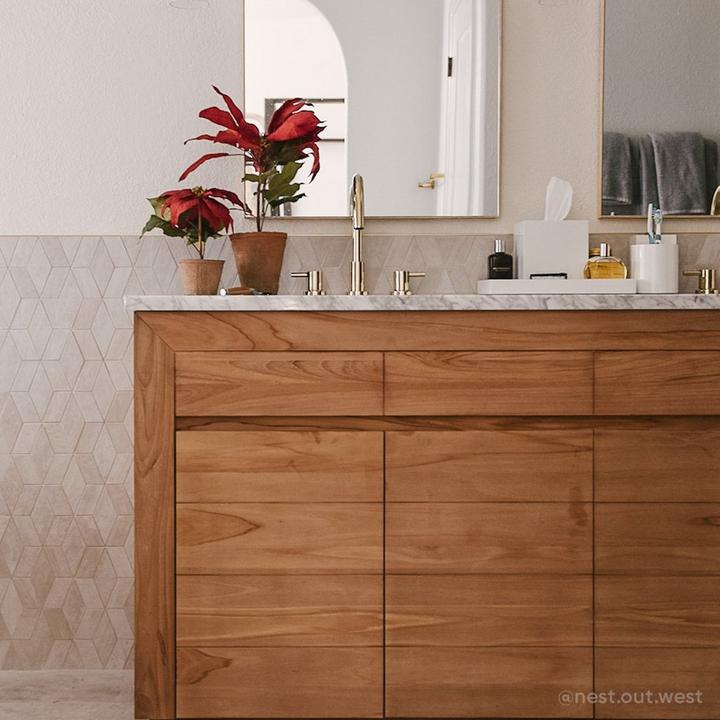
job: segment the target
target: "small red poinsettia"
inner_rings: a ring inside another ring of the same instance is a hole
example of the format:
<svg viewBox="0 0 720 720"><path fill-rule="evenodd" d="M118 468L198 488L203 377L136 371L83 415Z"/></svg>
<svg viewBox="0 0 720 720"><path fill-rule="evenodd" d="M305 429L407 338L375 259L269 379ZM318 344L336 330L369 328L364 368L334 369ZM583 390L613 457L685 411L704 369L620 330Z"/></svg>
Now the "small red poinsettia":
<svg viewBox="0 0 720 720"><path fill-rule="evenodd" d="M229 207L216 198L227 201L241 209L247 210L247 206L234 192L217 188L205 189L201 187L195 187L191 189L180 189L167 191L155 198L148 199L154 211L143 229L143 234L157 228L161 229L166 236L186 238L187 243L195 248L203 260L207 240L212 237L216 237L234 226Z"/></svg>
<svg viewBox="0 0 720 720"><path fill-rule="evenodd" d="M255 173L245 173L243 180L257 184L255 192L257 230L261 231L268 211L283 204L295 202L306 195L298 192L302 184L294 181L297 173L305 160L312 156L313 162L310 174L310 183L315 178L320 169L318 141L325 127L311 109L311 104L299 98L290 99L275 111L264 134L253 124L246 121L242 112L232 98L213 85L214 90L222 97L228 109L210 107L200 111L199 116L225 128L214 135L204 134L186 141L204 140L231 146L241 152L220 152L203 155L182 173L180 182L208 160L230 156L240 156L254 168Z"/></svg>

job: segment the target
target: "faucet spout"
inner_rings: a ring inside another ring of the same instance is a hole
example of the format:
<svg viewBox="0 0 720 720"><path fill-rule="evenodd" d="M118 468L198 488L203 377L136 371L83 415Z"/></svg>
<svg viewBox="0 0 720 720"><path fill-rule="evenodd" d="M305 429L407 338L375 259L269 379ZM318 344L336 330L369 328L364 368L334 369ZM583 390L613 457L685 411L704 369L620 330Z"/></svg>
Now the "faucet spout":
<svg viewBox="0 0 720 720"><path fill-rule="evenodd" d="M350 194L350 210L353 232L353 255L351 263L351 275L349 296L366 295L365 284L362 240L365 223L364 200L364 182L362 176L357 174L353 176Z"/></svg>

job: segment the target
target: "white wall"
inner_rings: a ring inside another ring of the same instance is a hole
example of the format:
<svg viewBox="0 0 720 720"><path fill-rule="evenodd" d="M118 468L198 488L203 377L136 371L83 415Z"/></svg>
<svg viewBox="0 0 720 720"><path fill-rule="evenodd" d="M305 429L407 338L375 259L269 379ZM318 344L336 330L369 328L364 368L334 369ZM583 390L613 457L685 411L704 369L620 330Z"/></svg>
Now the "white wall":
<svg viewBox="0 0 720 720"><path fill-rule="evenodd" d="M361 173L365 180L367 213L373 215L434 215L434 193L417 188L417 184L437 170L441 67L443 0L312 0L334 27L345 53L349 85L348 114L348 173Z"/></svg>
<svg viewBox="0 0 720 720"><path fill-rule="evenodd" d="M205 150L201 142L183 147L184 140L209 126L197 117L198 110L219 100L210 87L213 82L231 94L242 95L241 53L242 33L241 14L237 0L210 0L207 7L189 11L172 8L167 0L1 0L0 13L0 234L65 235L134 234L140 231L151 210L144 198L175 187L181 170ZM218 166L199 173L192 181L237 187L233 168Z"/></svg>
<svg viewBox="0 0 720 720"><path fill-rule="evenodd" d="M3 99L0 110L0 234L134 233L144 218L142 197L174 181L176 169L196 153L182 150L177 143L206 124L192 118L212 95L206 87L212 79L239 90L239 46L234 28L239 21L239 0L210 0L213 13L221 8L224 16L214 26L214 32L192 33L170 12L163 0L4 0L0 5L0 73ZM501 201L501 217L496 220L369 220L368 228L371 233L443 235L511 232L517 220L542 217L546 181L554 174L569 180L576 190L572 218L590 218L593 232L643 232L642 220L596 220L598 211L600 0L504 0ZM269 224L297 234L346 234L349 226L345 220L277 220ZM720 219L668 219L667 232L720 232ZM96 16L125 16L126 41L111 43L109 29L98 39L89 31L108 26ZM75 161L64 149L83 147L78 125L92 129L91 153L102 157ZM77 194L106 186L119 192L119 199L96 210L98 193L91 192L94 201L83 205ZM120 80L122 104L108 108L100 72ZM103 106L102 125L80 119L72 100L84 107ZM28 213L27 197L51 195L32 215ZM144 135L129 132L122 122L129 113ZM70 194L72 212L63 211L57 199ZM188 83L188 68L204 77ZM141 90L129 90L128 77L140 85ZM158 16L168 23L164 30L157 23ZM85 27L92 16L97 26ZM32 85L42 93L29 95ZM156 22L148 22L154 7Z"/></svg>
<svg viewBox="0 0 720 720"><path fill-rule="evenodd" d="M720 60L720 2L716 0L696 0L681 2L674 0L608 0L606 13L605 98L605 129L630 134L642 134L652 131L696 131L711 139L720 141L720 84L718 80L718 64Z"/></svg>
<svg viewBox="0 0 720 720"><path fill-rule="evenodd" d="M347 78L343 52L336 34L323 13L308 0L245 0L245 108L247 119L264 128L265 98L347 98ZM302 187L307 196L292 206L293 216L339 216L345 214L347 207L347 172L346 143L320 143L321 170L311 185ZM346 105L335 105L331 118L338 120L327 127L324 136L347 137ZM311 165L308 160L298 175L299 181L306 182ZM315 110L320 118L327 121L328 106L318 105Z"/></svg>

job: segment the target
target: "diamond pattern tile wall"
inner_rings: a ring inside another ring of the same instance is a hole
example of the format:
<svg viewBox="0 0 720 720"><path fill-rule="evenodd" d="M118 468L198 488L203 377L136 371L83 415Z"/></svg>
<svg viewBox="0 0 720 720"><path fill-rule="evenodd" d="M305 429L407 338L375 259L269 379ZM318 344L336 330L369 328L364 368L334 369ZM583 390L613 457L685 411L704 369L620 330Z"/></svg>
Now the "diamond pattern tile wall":
<svg viewBox="0 0 720 720"><path fill-rule="evenodd" d="M180 242L154 237L0 237L0 669L91 668L124 668L132 664L133 625L132 514L132 323L123 306L123 294L170 294L179 291L177 260L191 254ZM367 237L368 286L372 293L389 292L392 269L426 270L428 276L417 285L418 292L474 292L476 280L485 276L485 258L492 250L494 237ZM302 292L302 281L289 279L291 271L323 268L330 293L345 292L351 241L346 237L294 237L289 240L280 292ZM695 235L682 238L683 267L720 264L718 237ZM209 256L226 259L223 285L235 285L237 280L228 243L217 242L209 247ZM620 254L627 254L627 237L612 239Z"/></svg>

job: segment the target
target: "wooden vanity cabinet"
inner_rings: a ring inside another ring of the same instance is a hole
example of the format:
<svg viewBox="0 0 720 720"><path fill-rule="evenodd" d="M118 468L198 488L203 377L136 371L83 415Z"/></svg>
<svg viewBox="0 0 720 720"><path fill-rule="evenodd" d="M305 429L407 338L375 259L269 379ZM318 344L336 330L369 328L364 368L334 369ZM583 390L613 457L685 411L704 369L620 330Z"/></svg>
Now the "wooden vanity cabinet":
<svg viewBox="0 0 720 720"><path fill-rule="evenodd" d="M459 312L217 313L143 312L136 314L136 717L141 718L640 718L720 718L720 403L715 399L720 377L720 328L713 311L607 312Z"/></svg>

